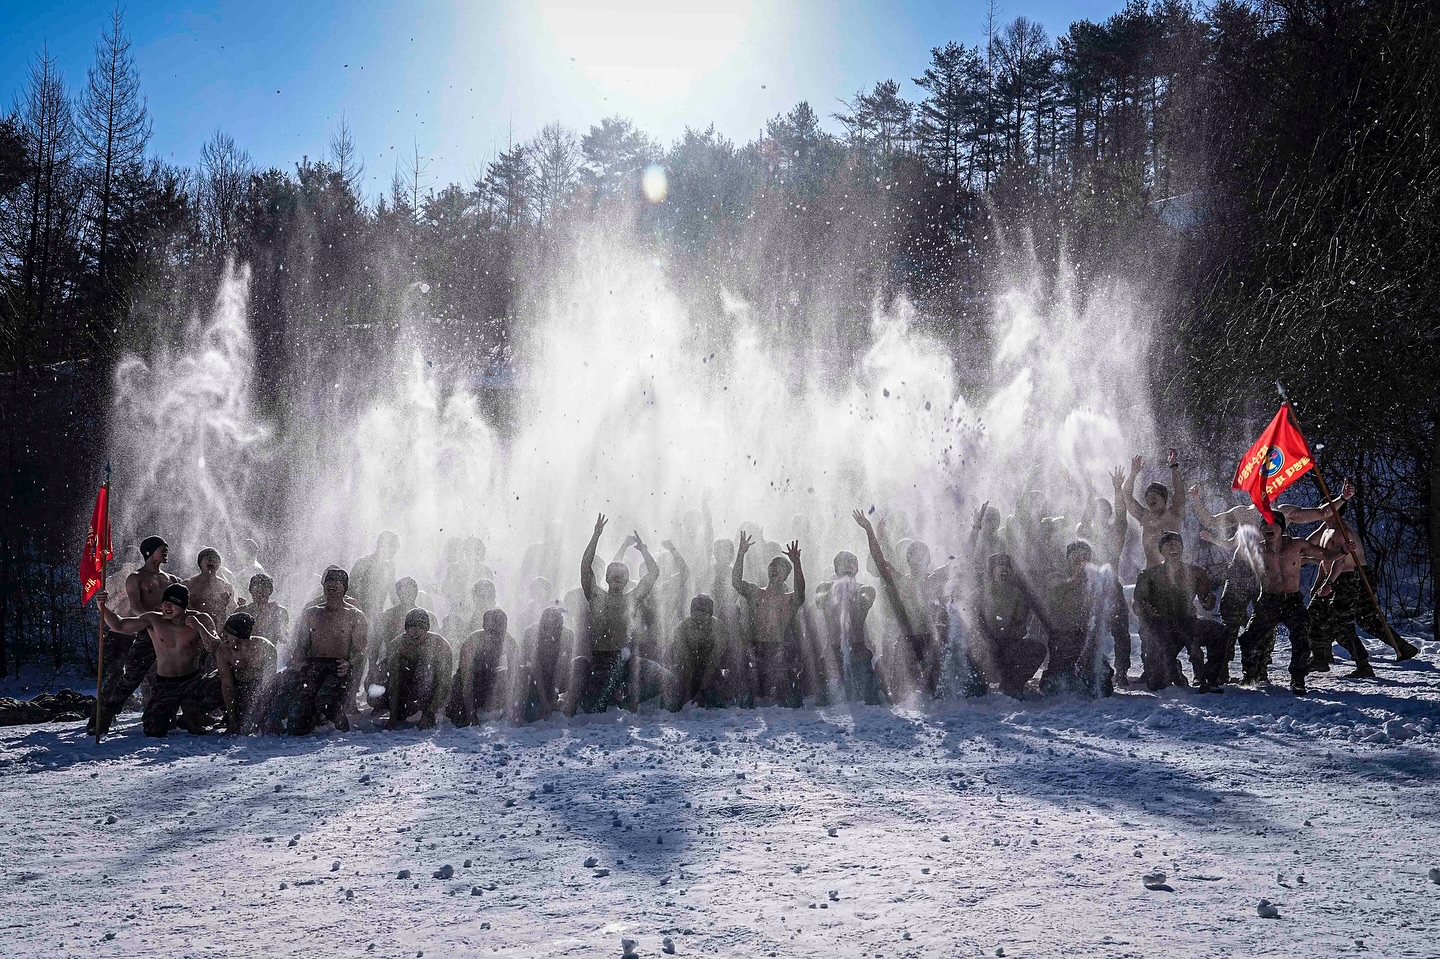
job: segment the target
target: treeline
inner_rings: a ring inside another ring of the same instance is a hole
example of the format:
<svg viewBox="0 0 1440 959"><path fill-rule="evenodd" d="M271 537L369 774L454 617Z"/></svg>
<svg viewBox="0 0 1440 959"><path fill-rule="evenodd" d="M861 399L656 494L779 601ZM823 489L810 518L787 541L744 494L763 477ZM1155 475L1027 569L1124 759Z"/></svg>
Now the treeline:
<svg viewBox="0 0 1440 959"><path fill-rule="evenodd" d="M1363 485L1358 517L1395 601L1432 609L1440 576L1440 458L1437 454L1436 265L1436 11L1422 0L1223 0L1203 9L1179 0L1133 1L1104 22L1077 21L1056 38L1028 18L986 21L981 45L940 42L908 99L893 77L825 108L804 102L768 121L763 135L742 145L701 127L665 146L618 116L579 132L553 124L497 153L474 183L434 183L418 144L397 165L384 196L365 195L361 151L343 120L321 155L286 169L257 167L242 145L217 129L191 169L149 155L152 121L119 13L106 25L83 83L73 88L42 49L0 129L0 346L6 474L0 533L0 644L13 635L35 558L70 566L99 445L110 368L120 353L179 335L156 318L184 318L203 308L228 257L252 264L252 325L265 363L261 395L268 416L339 415L364 391L335 391L333 410L287 410L303 381L364 376L346 358L378 355L418 323L433 355L467 378L507 368L536 276L573 253L577 226L602 220L665 252L671 277L696 303L719 302L722 283L772 319L774 336L828 336L839 355L863 343L870 302L905 294L971 369L984 367L988 294L1017 248L1049 270L1124 276L1147 287L1164 312L1151 378L1166 415L1183 417L1217 455L1242 447L1282 378L1329 456ZM643 199L644 170L663 168L669 192L662 203Z"/></svg>

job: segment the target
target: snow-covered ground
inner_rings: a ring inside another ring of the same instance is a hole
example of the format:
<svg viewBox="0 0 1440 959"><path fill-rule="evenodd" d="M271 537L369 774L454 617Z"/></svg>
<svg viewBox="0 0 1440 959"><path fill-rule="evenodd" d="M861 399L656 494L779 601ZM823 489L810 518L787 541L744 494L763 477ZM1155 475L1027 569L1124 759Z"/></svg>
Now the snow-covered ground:
<svg viewBox="0 0 1440 959"><path fill-rule="evenodd" d="M1355 685L1317 676L1309 700L1281 691L1126 693L1107 701L1003 699L913 709L845 708L606 716L520 728L332 733L301 739L143 738L132 715L98 748L72 725L0 729L0 954L19 956L619 956L628 937L642 956L660 955L668 937L677 955L904 957L1003 956L1436 956L1440 947L1440 887L1426 872L1440 864L1440 644L1429 642L1419 662L1377 665L1379 680ZM1278 909L1278 919L1259 915L1262 898Z"/></svg>

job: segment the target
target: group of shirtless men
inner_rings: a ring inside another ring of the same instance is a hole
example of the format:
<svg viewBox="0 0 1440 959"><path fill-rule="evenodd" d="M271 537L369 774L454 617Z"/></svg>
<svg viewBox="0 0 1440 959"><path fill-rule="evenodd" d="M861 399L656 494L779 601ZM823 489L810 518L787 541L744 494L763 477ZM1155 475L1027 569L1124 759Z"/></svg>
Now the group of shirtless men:
<svg viewBox="0 0 1440 959"><path fill-rule="evenodd" d="M1355 679L1374 675L1355 621L1395 645L1398 659L1414 655L1361 599L1358 571L1365 555L1333 522L1354 489L1316 507L1280 505L1269 523L1250 505L1211 514L1196 487L1189 490L1204 541L1233 553L1221 583L1183 559L1186 506L1180 466L1171 453L1171 486L1154 482L1137 498L1141 458L1112 474L1113 501L1089 495L1077 524L1046 514L1042 493L1024 493L1010 516L982 504L960 556L936 567L926 544L906 537L903 512L873 523L868 512L854 510L880 590L860 582L860 557L842 549L833 559L834 576L809 593L798 539L782 549L747 523L735 541L712 538L707 504L703 528L686 528L692 555L710 552L708 567L693 578L680 546L665 540L666 573L636 531L606 566L595 557L607 520L598 516L579 565L580 587L557 599L558 537L553 529L526 556L521 640L512 636L479 540L451 541L441 593L452 600L442 623L413 577L394 578L398 536L382 533L375 551L346 570L331 565L290 633L288 610L272 600L274 583L252 558L247 601L214 548L198 554L199 573L183 582L165 570L169 546L157 535L140 543L141 566L126 577L123 597L97 596L107 632L106 674L95 718L101 732L148 677L142 724L146 736L165 736L173 725L197 734L219 725L228 733L276 732L303 735L326 723L343 730L367 707L391 729L413 720L428 729L444 714L459 726L497 715L513 722L657 702L665 707L819 703L843 699L874 704L921 695L1028 695L1039 672L1038 691L1106 695L1131 683L1130 609L1118 575L1132 517L1140 526L1144 560L1133 589L1146 687L1190 686L1177 657L1186 652L1197 692L1221 692L1238 643L1245 684L1265 683L1278 624L1290 632L1290 689L1303 696L1307 672L1330 669L1335 644L1349 651ZM1321 566L1308 606L1300 595L1301 566ZM758 543L772 556L762 572L752 551ZM1289 528L1314 522L1321 526L1302 540ZM642 561L638 579L625 560L633 549Z"/></svg>

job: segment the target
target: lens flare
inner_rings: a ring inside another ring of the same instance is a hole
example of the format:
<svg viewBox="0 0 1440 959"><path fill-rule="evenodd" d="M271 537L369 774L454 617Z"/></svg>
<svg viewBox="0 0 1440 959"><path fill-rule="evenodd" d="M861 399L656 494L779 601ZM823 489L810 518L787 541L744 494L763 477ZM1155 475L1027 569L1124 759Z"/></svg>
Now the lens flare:
<svg viewBox="0 0 1440 959"><path fill-rule="evenodd" d="M668 194L668 179L664 168L658 164L652 164L644 170L642 181L642 189L647 200L654 205L664 202Z"/></svg>

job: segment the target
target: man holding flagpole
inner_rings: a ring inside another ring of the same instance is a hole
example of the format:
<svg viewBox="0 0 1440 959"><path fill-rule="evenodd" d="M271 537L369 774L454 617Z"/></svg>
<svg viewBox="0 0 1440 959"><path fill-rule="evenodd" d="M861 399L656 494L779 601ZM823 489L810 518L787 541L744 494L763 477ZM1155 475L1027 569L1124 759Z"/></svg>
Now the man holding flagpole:
<svg viewBox="0 0 1440 959"><path fill-rule="evenodd" d="M119 670L98 692L97 716L89 731L103 735L116 714L145 679L156 662L152 637L146 629L136 634ZM168 545L161 537L151 535L141 542L140 551L145 563L126 578L124 586L131 615L136 617L160 610L165 591L172 585L179 584L181 580L161 568L168 558Z"/></svg>
<svg viewBox="0 0 1440 959"><path fill-rule="evenodd" d="M1285 535L1287 524L1283 514L1276 513L1262 527L1263 539L1260 576L1261 592L1254 604L1254 611L1239 637L1244 684L1254 685L1264 682L1274 644L1274 628L1283 623L1288 628L1291 647L1290 671L1291 679L1290 690L1297 695L1307 695L1305 677L1310 667L1309 614L1300 591L1300 572L1304 563L1318 563L1340 559L1346 551L1339 547L1320 547L1307 541Z"/></svg>
<svg viewBox="0 0 1440 959"><path fill-rule="evenodd" d="M1274 498L1316 466L1309 448L1291 416L1290 402L1285 401L1264 431L1239 462L1232 486L1248 493L1264 522L1259 574L1261 590L1250 619L1240 636L1244 683L1261 683L1269 664L1275 626L1283 622L1289 628L1291 645L1291 690L1298 695L1306 694L1305 677L1310 665L1309 614L1300 593L1300 571L1303 564L1338 560L1354 548L1347 535L1343 545L1322 546L1286 535L1287 517L1271 509ZM1331 513L1339 524L1337 504L1345 495L1332 502L1318 471L1316 476Z"/></svg>

